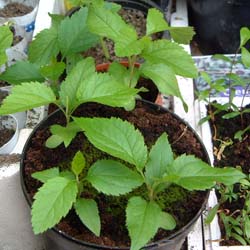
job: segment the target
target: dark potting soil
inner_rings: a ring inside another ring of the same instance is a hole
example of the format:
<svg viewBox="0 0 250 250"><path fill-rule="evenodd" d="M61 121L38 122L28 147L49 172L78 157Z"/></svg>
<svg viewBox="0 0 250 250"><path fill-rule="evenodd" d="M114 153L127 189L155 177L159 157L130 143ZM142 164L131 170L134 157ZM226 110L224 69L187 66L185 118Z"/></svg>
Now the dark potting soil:
<svg viewBox="0 0 250 250"><path fill-rule="evenodd" d="M33 10L33 7L24 5L25 4L20 3L12 2L14 3L10 3L4 6L4 8L0 9L0 17L16 17L25 15L29 13Z"/></svg>
<svg viewBox="0 0 250 250"><path fill-rule="evenodd" d="M12 137L14 135L15 131L12 129L2 128L4 129L0 129L0 147L7 143Z"/></svg>
<svg viewBox="0 0 250 250"><path fill-rule="evenodd" d="M180 124L178 120L169 113L153 109L138 100L136 108L133 111L129 112L119 108L115 108L93 103L84 104L75 112L74 116L98 117L96 116L106 117L115 116L128 121L132 123L141 131L145 138L147 144L149 148L163 132L167 132L175 154L179 155L184 153L189 154L193 154L204 160L208 158L202 150L202 146L192 132L187 128L185 124ZM83 197L91 197L95 199L99 208L102 228L100 237L97 237L86 228L79 220L74 211L71 211L56 227L61 230L78 239L98 244L110 246L129 246L129 240L128 233L125 227L125 215L124 210L120 208L126 206L129 196L139 194L144 196L145 192L140 188L136 189L132 194L119 197L107 196L98 193L89 187L87 191L83 193ZM87 169L97 158L109 158L111 157L90 145L83 133L79 133L67 149L62 146L52 150L45 147L44 144L50 133L47 125L37 131L32 138L31 143L24 157L24 182L30 196L33 197L41 183L31 177L32 173L53 167L58 166L62 168L68 167L75 153L79 150L83 151L87 162ZM199 210L205 199L206 192L189 192L179 187L173 185L164 192L160 194L159 201L169 213L173 214L178 223L175 231L179 229L190 221ZM49 123L64 124L64 118L62 114L58 112L57 116L53 116ZM154 240L159 240L171 234L163 230L159 230Z"/></svg>
<svg viewBox="0 0 250 250"><path fill-rule="evenodd" d="M222 116L228 113L226 112L222 112L215 115L214 122L210 121L210 126L212 130L212 141L214 149L214 159L215 157L214 165L220 167L230 166L235 167L241 167L243 172L246 174L250 174L250 149L250 135L249 131L244 134L242 142L237 139L233 139L236 132L245 128L250 124L250 113L244 113L242 118L242 120L240 116L230 119L223 119ZM226 202L219 208L228 210L228 214L232 214L234 211L243 209L244 201L241 199L239 199L235 202ZM241 245L239 242L233 239L223 240L220 244L225 246L236 245ZM218 153L222 145L221 142L230 140L228 139L232 139L232 145L225 147L222 153ZM225 229L222 221L219 221L222 232L222 238L225 239L226 238ZM235 215L238 216L237 212Z"/></svg>

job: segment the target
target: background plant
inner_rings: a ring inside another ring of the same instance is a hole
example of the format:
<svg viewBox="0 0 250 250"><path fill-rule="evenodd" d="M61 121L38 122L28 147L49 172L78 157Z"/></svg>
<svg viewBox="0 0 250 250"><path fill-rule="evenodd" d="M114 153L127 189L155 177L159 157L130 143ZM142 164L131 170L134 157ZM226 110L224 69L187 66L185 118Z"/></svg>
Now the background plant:
<svg viewBox="0 0 250 250"><path fill-rule="evenodd" d="M98 206L94 199L83 199L81 195L87 187L87 183L91 184L96 190L107 195L119 196L127 194L139 186L144 186L148 195L146 199L140 196L133 196L128 199L126 210L126 223L131 241L131 250L137 250L144 246L157 232L159 228L170 230L174 229L176 224L172 215L166 212L157 201L158 195L174 183L188 190L205 190L214 186L216 182L222 182L229 185L238 181L245 176L239 170L232 168L221 169L212 167L191 155L183 155L175 157L168 141L167 134L163 133L148 152L142 134L129 123L117 118L74 118L75 122L84 132L90 142L97 148L123 161L117 161L110 159L99 159L86 171L87 164L83 153L77 152L68 170L62 171L58 168L54 168L33 174L33 176L44 183L35 196L35 200L32 207L32 224L35 233L40 233L54 226L68 213L71 208L75 209L82 222L96 235L100 235L100 219L98 213ZM132 168L125 164L129 163Z"/></svg>
<svg viewBox="0 0 250 250"><path fill-rule="evenodd" d="M245 98L248 93L250 84L249 79L245 79L241 76L234 72L234 68L236 64L241 64L243 67L248 68L250 67L250 53L246 46L247 43L250 39L250 30L244 26L240 31L240 43L239 47L232 58L222 55L216 55L212 57L215 59L225 60L224 61L230 64L229 70L222 78L212 81L211 76L205 72L201 72L201 75L208 84L208 88L203 91L196 92L199 99L205 101L208 107L208 115L204 118L200 120L200 124L210 119L213 124L215 115L224 111L228 113L222 116L225 119L230 119L240 115L241 121L242 130L238 131L235 135L235 139L242 139L243 134L248 131L250 127L243 123L243 114L250 112L249 108L243 108ZM228 94L228 101L222 104L212 101L212 97L223 92ZM245 92L241 98L241 102L240 106L235 105L233 101L236 95L237 87L241 87ZM240 58L239 55L240 50L241 51Z"/></svg>
<svg viewBox="0 0 250 250"><path fill-rule="evenodd" d="M211 210L207 218L206 222L210 224L216 214L218 214L222 223L223 223L225 230L225 239L235 239L243 245L250 245L250 187L249 176L248 176L241 180L240 180L239 184L232 185L228 185L220 184L216 188L220 196L218 204ZM238 204L237 208L230 204Z"/></svg>

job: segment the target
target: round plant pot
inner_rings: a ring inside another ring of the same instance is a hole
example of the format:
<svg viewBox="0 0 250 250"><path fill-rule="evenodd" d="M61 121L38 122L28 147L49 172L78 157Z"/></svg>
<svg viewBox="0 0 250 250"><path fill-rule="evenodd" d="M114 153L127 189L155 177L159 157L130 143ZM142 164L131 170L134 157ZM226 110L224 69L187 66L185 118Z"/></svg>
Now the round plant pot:
<svg viewBox="0 0 250 250"><path fill-rule="evenodd" d="M3 129L13 130L14 131L13 134L9 140L5 144L0 147L0 155L5 154L10 154L11 152L14 148L17 143L18 139L19 131L17 119L12 115L7 115L5 116L0 116L0 127L1 131Z"/></svg>
<svg viewBox="0 0 250 250"><path fill-rule="evenodd" d="M38 9L39 0L17 0L13 1L9 0L0 0L0 8L2 8L6 5L13 2L18 3L24 4L24 5L32 7L34 9L29 13L21 16L9 17L0 17L0 25L10 21L12 22L21 29L23 30L25 39L29 42L32 40L34 28L35 28L35 22L36 16Z"/></svg>
<svg viewBox="0 0 250 250"><path fill-rule="evenodd" d="M188 0L189 6L189 15L190 25L194 26L197 34L197 42L202 53L207 55L216 53L229 54L235 53L239 46L240 40L239 32L241 27L250 25L250 2L245 0L220 1L214 0Z"/></svg>
<svg viewBox="0 0 250 250"><path fill-rule="evenodd" d="M14 116L18 124L18 129L20 129L24 128L26 123L27 117L27 112L25 111L23 112L18 112L11 115ZM3 96L7 96L11 91L12 86L7 86L5 87L0 87L0 98L1 98L3 94ZM1 104L1 99L0 102Z"/></svg>
<svg viewBox="0 0 250 250"><path fill-rule="evenodd" d="M195 150L193 145L198 145L199 153L197 152L194 154L205 161L209 162L209 158L205 148L195 131L179 117L168 110L155 104L141 100L137 100L137 105L135 110L128 112L123 109L110 107L93 103L84 104L77 110L74 116L93 116L93 112L99 112L99 117L108 117L113 116L122 118L127 117L129 121L134 116L138 115L138 111L145 107L145 111L140 115L141 119L134 119L134 122L138 128L144 135L150 132L157 138L163 131L167 131L170 141L175 139L176 134L179 141L173 144L174 151L180 154L186 153L191 155ZM38 144L45 145L40 136L46 134L49 136L48 130L49 126L59 119L63 117L62 112L58 110L45 119L35 128L26 142L23 150L20 168L20 173L22 189L27 201L30 206L32 205L32 198L35 192L27 183L32 180L30 170L36 172L38 166L45 165L42 162L38 163L37 160L42 161L47 157L56 159L57 155L66 159L69 157L69 148L60 147L60 151L51 151L43 146L43 152L41 151L42 156L38 154ZM195 223L200 216L206 204L209 192L198 192L201 198L199 202L195 201L194 204L196 207L194 214L190 220L177 230L165 238L156 241L147 245L142 249L159 250L179 250L188 234L192 229ZM98 245L74 238L57 227L54 228L44 233L44 237L46 249L61 250L95 250L99 249L116 250L129 250L129 247L118 247ZM162 127L161 131L157 130L154 125L146 127L142 119L148 119L144 117L154 116L156 119L152 122ZM191 145L184 145L183 141L185 136L180 136L184 131L194 139L195 143ZM168 126L174 121L180 125L172 129ZM78 150L75 146L76 137L71 144L75 152ZM37 156L37 159L31 159L34 149ZM79 141L83 142L82 134L77 134L80 136ZM191 193L188 193L187 199L191 200ZM55 161L52 163L58 165ZM40 138L36 141L37 136Z"/></svg>

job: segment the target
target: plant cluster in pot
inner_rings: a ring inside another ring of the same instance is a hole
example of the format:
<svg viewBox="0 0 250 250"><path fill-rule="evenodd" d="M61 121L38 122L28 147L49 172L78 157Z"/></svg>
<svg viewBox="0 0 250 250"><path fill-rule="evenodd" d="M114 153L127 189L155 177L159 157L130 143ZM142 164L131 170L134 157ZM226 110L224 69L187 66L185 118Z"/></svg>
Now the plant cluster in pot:
<svg viewBox="0 0 250 250"><path fill-rule="evenodd" d="M180 118L156 105L136 98L141 89L124 83L124 79L134 80L131 76L131 69L122 68L122 79L118 78L116 72L97 72L93 58L80 59L73 65L67 65L67 77L58 85L50 85L38 82L25 82L14 87L12 93L4 101L0 109L1 115L52 103L60 108L35 129L25 146L21 162L21 175L23 190L32 208L32 225L35 234L44 233L48 249L127 249L138 250L144 247L148 249L179 249L192 226L204 207L209 189L217 183L232 184L241 180L245 175L235 168L214 168L209 165L205 149L193 130L183 121L178 125ZM147 21L147 35L139 40L133 29L125 24L113 8L108 9L104 3L95 1L82 11L87 11L87 22L89 30L101 36L104 29L115 42L116 53L129 57L132 64L132 73L137 70L133 67L136 55L140 55L146 60L139 69L145 75L153 75L157 86L167 88L167 93L181 98L174 74L196 75L196 69L191 57L176 43L168 40L152 41L149 34L169 28L160 12L154 9L149 10ZM61 25L59 17L54 17L54 26ZM183 143L190 135L192 145ZM194 199L195 208L185 203ZM59 51L55 49L53 53L55 59ZM175 213L175 207L179 212L180 219ZM46 30L42 34L50 34L51 30ZM119 72L122 65L115 64ZM109 18L118 22L110 22ZM187 219L188 213L193 215ZM171 81L161 81L166 78Z"/></svg>
<svg viewBox="0 0 250 250"><path fill-rule="evenodd" d="M247 43L250 39L250 30L244 26L240 31L240 45L234 56L215 55L214 57L223 61L229 65L228 70L224 69L224 75L217 79L205 72L202 72L202 76L208 84L208 88L202 91L198 92L199 99L206 102L207 110L207 115L200 122L209 121L212 133L212 143L214 158L214 166L231 166L241 169L247 176L235 185L219 185L215 188L218 199L218 203L210 212L207 222L211 222L215 215L218 214L220 226L222 233L221 245L229 246L250 245L250 209L249 198L250 192L249 169L249 111L249 72L246 74L241 74L250 68L250 55L249 51L246 47ZM213 96L220 95L223 93L224 98L213 98ZM244 69L239 70L239 66Z"/></svg>
<svg viewBox="0 0 250 250"><path fill-rule="evenodd" d="M175 62L176 55L183 62L193 60L181 52L174 53L177 47L174 43L168 42L164 39L157 40L157 42L152 41L150 35L161 31L168 30L176 42L188 43L193 34L192 28L174 27L169 27L166 22L157 10L151 11L150 18L157 19L158 27L147 27L147 34L139 38L134 28L124 22L117 13L120 8L119 4L105 3L106 8L101 11L92 9L90 16L88 5L76 12L70 17L64 17L52 16L52 27L39 33L30 45L29 52L29 63L17 65L23 68L23 73L22 80L27 72L26 79L32 81L37 80L41 82L49 78L53 85L57 85L58 75L62 74L61 81L70 70L82 57L82 53L100 42L105 55L107 53L106 44L104 38L107 38L123 46L114 48L117 60L108 69L116 71L116 75L123 75L130 71L130 77L124 78L120 78L125 84L133 86L138 77L142 76L152 80L160 92L167 95L179 95L177 88L176 90L177 82L175 76L177 74L187 77L194 77L191 66ZM39 66L40 76L43 76L39 79L31 78L29 70L31 66L34 71L34 65ZM125 58L129 67L128 69L118 65L119 58ZM150 50L155 50L157 46L157 51L163 50L163 54L159 53L154 53L153 59L149 58L152 53ZM9 69L4 76L7 81L11 73L12 69ZM134 65L143 58L139 71ZM169 88L165 83L167 81L171 84ZM186 70L179 69L186 67ZM151 25L149 21L147 25ZM185 60L182 60L184 56Z"/></svg>

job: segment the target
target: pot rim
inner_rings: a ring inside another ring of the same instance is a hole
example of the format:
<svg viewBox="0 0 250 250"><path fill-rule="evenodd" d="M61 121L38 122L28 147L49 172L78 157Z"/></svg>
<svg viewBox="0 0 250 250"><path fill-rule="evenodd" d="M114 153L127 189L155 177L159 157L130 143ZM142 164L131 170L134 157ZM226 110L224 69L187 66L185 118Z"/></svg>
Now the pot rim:
<svg viewBox="0 0 250 250"><path fill-rule="evenodd" d="M26 200L31 208L32 203L31 199L28 194L24 180L24 157L27 150L30 142L33 136L39 128L41 126L49 120L49 118L60 110L56 110L37 124L26 141L21 155L20 166L20 178L22 190ZM205 208L207 203L210 191L207 190L204 196L204 200L199 210L193 218L187 224L177 231L169 236L163 239L148 244L142 249L148 249L155 246L164 244L170 241L176 237L180 235L185 231L192 227L197 220L200 216ZM200 137L197 133L189 124L176 114L166 108L154 103L142 99L138 100L149 105L155 109L158 110L164 111L169 113L186 125L194 135L199 142L202 148L207 159L206 161L211 165L210 159L207 151ZM129 247L115 247L99 245L77 239L60 230L54 227L49 229L67 239L79 245L83 245L91 247L98 249L113 250L129 250Z"/></svg>

